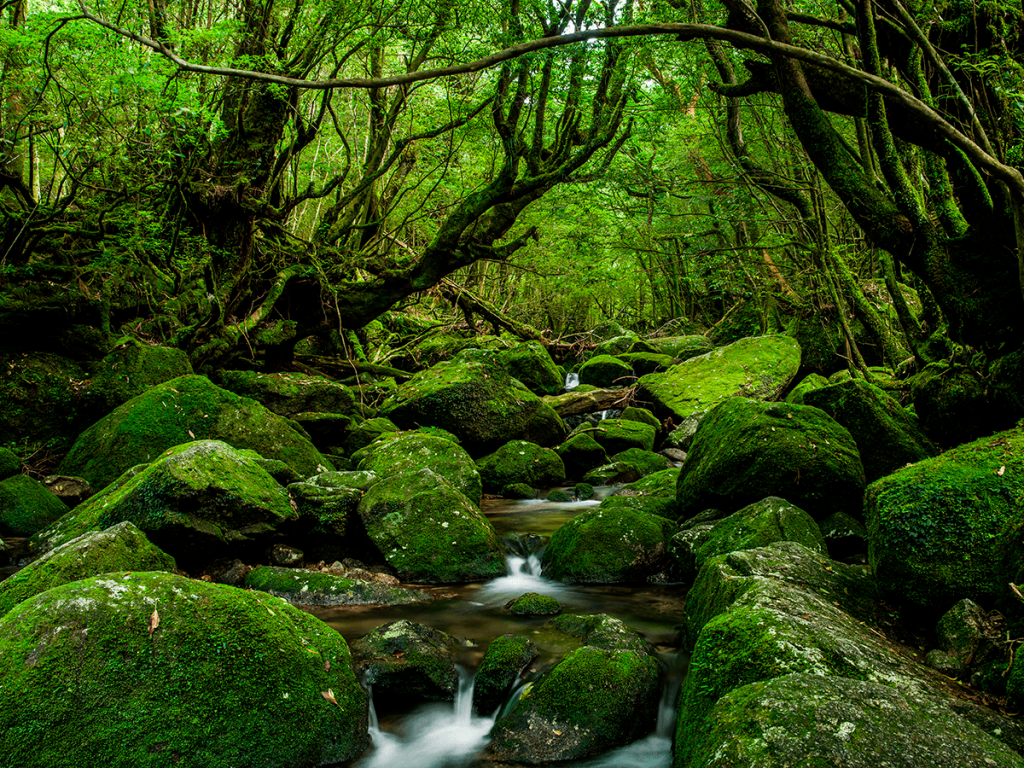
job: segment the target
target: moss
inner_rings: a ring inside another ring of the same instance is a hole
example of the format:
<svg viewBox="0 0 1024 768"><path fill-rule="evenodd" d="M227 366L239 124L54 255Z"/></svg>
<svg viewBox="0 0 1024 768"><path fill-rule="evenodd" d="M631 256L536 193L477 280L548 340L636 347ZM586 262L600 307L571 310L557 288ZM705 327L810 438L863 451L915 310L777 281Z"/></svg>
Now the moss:
<svg viewBox="0 0 1024 768"><path fill-rule="evenodd" d="M677 481L681 472L680 468L669 468L647 475L639 480L625 486L623 490L631 494L651 496L662 496L675 498Z"/></svg>
<svg viewBox="0 0 1024 768"><path fill-rule="evenodd" d="M288 486L288 494L299 515L297 526L304 536L319 540L318 545L328 544L323 540L344 539L351 519L355 516L363 491L357 488L337 487L329 487L311 483L295 483ZM323 473L338 475L350 473Z"/></svg>
<svg viewBox="0 0 1024 768"><path fill-rule="evenodd" d="M194 440L210 439L221 440L237 448L252 449L264 457L284 461L304 476L315 473L319 467L326 467L328 461L286 420L270 412L255 401L240 397L216 386L203 376L194 375L178 378L152 388L122 405L81 434L60 467L60 473L84 477L97 489L105 487L131 466L150 461L167 449Z"/></svg>
<svg viewBox="0 0 1024 768"><path fill-rule="evenodd" d="M387 705L395 701L406 708L410 701L421 700L452 701L458 686L458 674L453 659L458 642L448 634L425 625L400 620L378 626L353 644L357 670L373 689L375 702Z"/></svg>
<svg viewBox="0 0 1024 768"><path fill-rule="evenodd" d="M632 464L640 470L642 476L646 476L669 469L669 462L667 458L651 451L638 448L629 448L612 456L612 462Z"/></svg>
<svg viewBox="0 0 1024 768"><path fill-rule="evenodd" d="M639 337L634 333L630 331L625 332L608 338L597 345L594 351L594 356L612 356L626 353L639 341Z"/></svg>
<svg viewBox="0 0 1024 768"><path fill-rule="evenodd" d="M69 512L69 508L40 482L24 474L16 474L0 482L0 535L28 537L49 526Z"/></svg>
<svg viewBox="0 0 1024 768"><path fill-rule="evenodd" d="M517 616L548 616L560 613L562 608L558 600L552 597L533 592L529 592L507 602L504 607L506 611Z"/></svg>
<svg viewBox="0 0 1024 768"><path fill-rule="evenodd" d="M547 497L547 501L561 503L571 502L574 500L572 496L564 490L556 489L550 492Z"/></svg>
<svg viewBox="0 0 1024 768"><path fill-rule="evenodd" d="M81 395L84 383L89 377L89 372L80 363L59 355L47 353L9 353L0 354L0 443L20 443L26 441L45 441L52 447L65 451L73 442L88 416Z"/></svg>
<svg viewBox="0 0 1024 768"><path fill-rule="evenodd" d="M120 522L129 521L145 532L156 545L181 560L191 561L198 557L216 554L229 542L237 543L269 534L282 522L296 517L285 490L254 460L251 453L236 450L219 441L197 441L170 448L142 470L124 476L33 538L33 544L42 549L58 546L90 530L101 530Z"/></svg>
<svg viewBox="0 0 1024 768"><path fill-rule="evenodd" d="M500 495L509 499L532 499L536 497L536 493L532 487L524 483L514 483L504 486L501 490Z"/></svg>
<svg viewBox="0 0 1024 768"><path fill-rule="evenodd" d="M640 422L651 426L658 430L662 426L653 413L647 409L633 406L629 406L622 411L621 419Z"/></svg>
<svg viewBox="0 0 1024 768"><path fill-rule="evenodd" d="M634 377L632 367L627 363L615 357L605 354L599 354L582 365L579 371L580 383L602 387L607 387L617 385L632 385Z"/></svg>
<svg viewBox="0 0 1024 768"><path fill-rule="evenodd" d="M707 337L700 335L691 335L689 336L680 336L658 337L649 339L648 343L660 354L668 355L680 361L701 355L713 350L713 345Z"/></svg>
<svg viewBox="0 0 1024 768"><path fill-rule="evenodd" d="M458 582L491 578L506 574L506 565L503 544L490 523L473 503L441 476L427 469L400 473L380 481L367 492L360 505L359 512L369 536L403 581L432 582Z"/></svg>
<svg viewBox="0 0 1024 768"><path fill-rule="evenodd" d="M401 428L408 429L423 425L439 426L455 434L472 455L481 455L495 449L510 439L522 439L544 445L558 442L564 433L564 426L552 408L509 375L489 351L468 350L455 359L419 373L399 388L398 392L381 406L381 415L390 419Z"/></svg>
<svg viewBox="0 0 1024 768"><path fill-rule="evenodd" d="M578 478L593 468L607 463L608 457L606 449L594 439L592 432L578 433L573 435L554 450L562 460L568 478Z"/></svg>
<svg viewBox="0 0 1024 768"><path fill-rule="evenodd" d="M848 430L856 443L864 468L867 481L871 482L904 466L933 456L937 451L914 421L899 404L880 389L861 380L850 380L843 383L822 387L807 393L804 399L805 404L820 408Z"/></svg>
<svg viewBox="0 0 1024 768"><path fill-rule="evenodd" d="M530 341L497 353L497 359L510 375L524 384L533 392L540 395L556 395L562 391L564 379L546 349L538 341Z"/></svg>
<svg viewBox="0 0 1024 768"><path fill-rule="evenodd" d="M675 524L668 519L602 502L597 508L587 510L564 524L554 534L543 556L543 576L569 583L618 583L643 581L662 570L668 563L666 542L675 531Z"/></svg>
<svg viewBox="0 0 1024 768"><path fill-rule="evenodd" d="M352 414L355 404L355 398L351 388L325 378L297 373L283 373L265 374L252 371L225 371L220 373L220 385L238 395L255 399L269 410L282 416L291 417L304 412L321 413Z"/></svg>
<svg viewBox="0 0 1024 768"><path fill-rule="evenodd" d="M476 461L485 492L493 493L512 483L524 483L532 487L549 487L561 484L565 478L565 468L559 455L554 451L526 441L514 440L505 444L495 452Z"/></svg>
<svg viewBox="0 0 1024 768"><path fill-rule="evenodd" d="M910 466L869 485L865 498L870 563L884 592L895 600L944 609L964 597L983 603L1004 593L1008 582L1015 579L1020 562L1024 561L1020 509L1024 502L1024 430L1017 428L972 442Z"/></svg>
<svg viewBox="0 0 1024 768"><path fill-rule="evenodd" d="M785 398L785 402L800 405L804 404L804 398L807 393L828 386L829 382L825 377L815 373L811 373L803 378Z"/></svg>
<svg viewBox="0 0 1024 768"><path fill-rule="evenodd" d="M741 396L770 401L780 395L798 371L800 363L800 346L787 336L765 336L756 338L747 338L685 361L664 373L648 374L640 379L639 399L653 403L655 414L661 419L670 418L678 423L689 416L705 412L729 396Z"/></svg>
<svg viewBox="0 0 1024 768"><path fill-rule="evenodd" d="M583 501L592 498L594 494L594 488L591 484L582 482L576 484L574 487L574 494L577 500Z"/></svg>
<svg viewBox="0 0 1024 768"><path fill-rule="evenodd" d="M160 766L174 764L223 768L245 764L287 768L298 765L319 766L360 755L367 744L367 698L355 679L342 636L316 619L272 596L160 573L103 575L51 589L19 605L0 621L0 670L6 694L0 702L0 727L4 733L5 761L28 768L59 765Z"/></svg>
<svg viewBox="0 0 1024 768"><path fill-rule="evenodd" d="M611 455L633 448L637 448L647 451L651 451L654 445L657 429L649 424L623 419L603 419L591 433L596 441Z"/></svg>
<svg viewBox="0 0 1024 768"><path fill-rule="evenodd" d="M678 497L682 516L690 516L711 507L732 511L770 495L782 497L818 518L837 510L859 513L864 485L864 473L856 446L848 431L821 410L812 407L777 403L761 403L743 398L730 398L711 411L701 422L689 451L678 486Z"/></svg>
<svg viewBox="0 0 1024 768"><path fill-rule="evenodd" d="M7 448L0 447L0 480L4 480L21 472L23 466L21 460L14 452Z"/></svg>
<svg viewBox="0 0 1024 768"><path fill-rule="evenodd" d="M630 463L623 462L606 464L591 470L584 475L583 482L596 486L611 485L634 482L640 478L642 474L639 468Z"/></svg>
<svg viewBox="0 0 1024 768"><path fill-rule="evenodd" d="M324 606L357 605L401 605L426 601L431 598L423 592L371 582L350 579L335 575L302 569L265 566L260 566L251 570L245 577L244 586L273 594L295 604Z"/></svg>
<svg viewBox="0 0 1024 768"><path fill-rule="evenodd" d="M192 367L185 352L174 348L145 344L133 339L123 339L97 366L85 394L100 414L105 414L151 387L193 373Z"/></svg>
<svg viewBox="0 0 1024 768"><path fill-rule="evenodd" d="M0 618L18 604L48 589L103 573L118 571L170 571L176 568L175 560L151 544L142 532L130 523L122 523L102 531L89 532L43 555L0 584Z"/></svg>
<svg viewBox="0 0 1024 768"><path fill-rule="evenodd" d="M485 716L489 715L502 705L522 671L528 665L538 656L538 649L531 640L521 635L505 634L493 640L488 646L477 670L474 681L473 700L474 707L478 714Z"/></svg>
<svg viewBox="0 0 1024 768"><path fill-rule="evenodd" d="M346 435L342 446L344 451L350 455L370 444L383 434L401 431L395 424L386 418L378 417L379 418L368 419L351 428Z"/></svg>
<svg viewBox="0 0 1024 768"><path fill-rule="evenodd" d="M666 370L676 362L671 356L648 352L631 352L625 354L617 355L616 359L620 360L629 366L634 375L639 376Z"/></svg>
<svg viewBox="0 0 1024 768"><path fill-rule="evenodd" d="M359 470L372 472L382 478L402 472L408 472L426 468L444 477L474 504L479 504L482 494L482 479L477 467L464 449L450 440L419 432L384 433L377 441L352 456L353 461L357 461Z"/></svg>
<svg viewBox="0 0 1024 768"><path fill-rule="evenodd" d="M921 424L932 440L942 446L958 445L990 433L996 426L1005 426L1006 422L1000 413L989 404L985 383L978 374L968 368L950 365L943 362L930 364L911 380L911 396Z"/></svg>

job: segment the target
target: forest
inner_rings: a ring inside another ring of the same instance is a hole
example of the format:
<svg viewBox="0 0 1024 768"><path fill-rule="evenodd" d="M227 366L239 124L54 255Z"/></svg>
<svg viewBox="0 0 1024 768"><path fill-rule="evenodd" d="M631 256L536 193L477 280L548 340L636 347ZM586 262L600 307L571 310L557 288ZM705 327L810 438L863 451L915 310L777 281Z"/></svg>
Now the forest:
<svg viewBox="0 0 1024 768"><path fill-rule="evenodd" d="M1024 766L1024 665L1013 662L1024 633L1024 234L1024 8L1014 0L0 0L0 752L19 766L474 766L787 766Z"/></svg>

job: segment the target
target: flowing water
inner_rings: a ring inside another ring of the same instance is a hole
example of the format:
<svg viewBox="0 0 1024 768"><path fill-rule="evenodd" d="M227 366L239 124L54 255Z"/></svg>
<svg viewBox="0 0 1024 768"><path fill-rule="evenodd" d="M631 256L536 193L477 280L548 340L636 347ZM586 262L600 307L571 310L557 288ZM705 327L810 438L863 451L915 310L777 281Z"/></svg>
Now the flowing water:
<svg viewBox="0 0 1024 768"><path fill-rule="evenodd" d="M666 669L666 684L653 733L627 746L593 759L558 764L567 768L667 768L671 763L671 735L674 724L673 705L685 660L678 654L678 625L685 595L678 585L568 585L546 579L540 574L544 542L560 525L600 501L561 503L538 500L484 500L482 509L510 546L507 575L488 582L429 588L436 598L428 604L399 607L311 609L351 642L385 622L403 619L426 624L468 641L461 662L459 691L453 704L429 703L404 713L378 713L371 707L372 748L352 768L465 768L490 765L481 757L497 712L483 718L472 713L473 672L491 639L512 631L530 637L540 649L539 667L552 663L574 647L577 642L545 629L546 618L515 617L502 610L506 602L526 592L539 592L559 599L565 613L608 613L642 633L656 648ZM599 499L613 489L598 489Z"/></svg>

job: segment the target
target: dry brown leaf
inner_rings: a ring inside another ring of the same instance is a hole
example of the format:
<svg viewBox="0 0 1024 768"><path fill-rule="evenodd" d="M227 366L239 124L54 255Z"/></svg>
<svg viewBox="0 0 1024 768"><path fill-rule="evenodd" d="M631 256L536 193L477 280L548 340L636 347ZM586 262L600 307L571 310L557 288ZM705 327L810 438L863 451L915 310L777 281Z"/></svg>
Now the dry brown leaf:
<svg viewBox="0 0 1024 768"><path fill-rule="evenodd" d="M341 708L334 695L333 690L329 688L327 691L322 691L322 697L330 703Z"/></svg>
<svg viewBox="0 0 1024 768"><path fill-rule="evenodd" d="M160 618L158 612L155 607L152 614L149 618L148 625L149 634L151 637L160 624Z"/></svg>
<svg viewBox="0 0 1024 768"><path fill-rule="evenodd" d="M997 472L996 471L997 476L1003 476L1003 475L1005 471L1005 465L1002 465Z"/></svg>
<svg viewBox="0 0 1024 768"><path fill-rule="evenodd" d="M187 430L188 434L191 438L195 439L195 435L194 434L191 430Z"/></svg>
<svg viewBox="0 0 1024 768"><path fill-rule="evenodd" d="M324 664L324 669L325 673L330 671L331 667L330 661L326 660Z"/></svg>

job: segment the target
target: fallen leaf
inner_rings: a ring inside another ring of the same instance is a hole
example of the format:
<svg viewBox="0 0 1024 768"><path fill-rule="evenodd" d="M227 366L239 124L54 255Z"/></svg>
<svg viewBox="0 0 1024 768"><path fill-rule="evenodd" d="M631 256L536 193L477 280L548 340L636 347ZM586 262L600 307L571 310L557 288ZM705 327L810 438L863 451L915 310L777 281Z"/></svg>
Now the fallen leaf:
<svg viewBox="0 0 1024 768"><path fill-rule="evenodd" d="M325 672L329 672L331 668L331 664L329 660L326 660L324 666L324 670Z"/></svg>
<svg viewBox="0 0 1024 768"><path fill-rule="evenodd" d="M195 435L194 434L191 430L187 430L188 434L191 438L195 439Z"/></svg>
<svg viewBox="0 0 1024 768"><path fill-rule="evenodd" d="M333 704L341 709L340 705L334 696L333 689L329 689L326 691L322 691L322 695L324 699Z"/></svg>
<svg viewBox="0 0 1024 768"><path fill-rule="evenodd" d="M1003 476L1003 475L1005 471L1005 465L1002 465L997 472L996 471L997 476Z"/></svg>
<svg viewBox="0 0 1024 768"><path fill-rule="evenodd" d="M149 635L152 636L154 632L158 627L160 622L160 618L158 612L155 607L153 612L149 619L148 623Z"/></svg>

